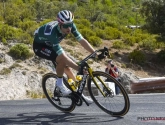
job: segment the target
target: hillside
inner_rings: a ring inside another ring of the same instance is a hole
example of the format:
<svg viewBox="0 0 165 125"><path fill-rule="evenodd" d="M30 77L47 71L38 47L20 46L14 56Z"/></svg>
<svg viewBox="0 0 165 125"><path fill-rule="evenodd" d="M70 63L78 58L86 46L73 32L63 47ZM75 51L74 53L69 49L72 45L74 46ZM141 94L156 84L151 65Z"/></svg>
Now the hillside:
<svg viewBox="0 0 165 125"><path fill-rule="evenodd" d="M10 43L8 46L4 46L1 42L0 47L0 61L1 59L0 68L0 92L1 90L0 96L0 100L22 99L29 98L41 98L43 97L43 93L41 85L42 76L46 73L51 72L53 71L52 64L52 63L43 59L41 59L35 56L27 60L15 60L10 56L6 53L9 51L9 47L14 43ZM127 54L126 54L128 50L116 50L111 48L112 42L114 41L103 41L103 44L98 48L102 48L105 46L112 49L110 49L110 52L114 54L114 59L113 59L115 63L119 68L122 73L130 74L129 75L129 77L136 78L134 77L141 78L156 77L160 77L164 76L164 66L163 68L159 65L158 65L151 63L145 67L142 67L138 65L132 64L131 64L127 58ZM82 48L78 43L74 46L68 45L67 40L64 40L61 44L66 51L76 59L79 60L88 55L89 53ZM100 62L95 62L91 63L91 65L95 70L99 70L104 71L105 67L106 67L105 62L105 60L104 60ZM130 89L129 83L126 83L127 88L125 89ZM125 67L127 68L123 68L123 65L127 66Z"/></svg>

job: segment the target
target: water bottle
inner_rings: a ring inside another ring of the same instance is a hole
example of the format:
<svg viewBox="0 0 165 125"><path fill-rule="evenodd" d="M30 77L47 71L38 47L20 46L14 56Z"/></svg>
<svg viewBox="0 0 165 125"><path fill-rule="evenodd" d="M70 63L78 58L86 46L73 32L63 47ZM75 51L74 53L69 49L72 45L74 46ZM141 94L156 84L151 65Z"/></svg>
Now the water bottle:
<svg viewBox="0 0 165 125"><path fill-rule="evenodd" d="M71 79L68 79L68 82L70 86L73 91L77 91L77 86L75 82Z"/></svg>
<svg viewBox="0 0 165 125"><path fill-rule="evenodd" d="M76 79L78 82L82 80L82 76L78 75L77 74Z"/></svg>

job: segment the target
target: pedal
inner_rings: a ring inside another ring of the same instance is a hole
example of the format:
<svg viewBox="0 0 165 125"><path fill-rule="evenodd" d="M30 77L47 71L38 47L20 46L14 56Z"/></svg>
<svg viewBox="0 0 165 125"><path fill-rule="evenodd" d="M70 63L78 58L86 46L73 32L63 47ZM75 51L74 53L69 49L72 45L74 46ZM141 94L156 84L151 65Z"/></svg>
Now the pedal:
<svg viewBox="0 0 165 125"><path fill-rule="evenodd" d="M63 105L62 104L60 100L58 96L57 99L54 97L52 97L52 100L57 101L59 105Z"/></svg>

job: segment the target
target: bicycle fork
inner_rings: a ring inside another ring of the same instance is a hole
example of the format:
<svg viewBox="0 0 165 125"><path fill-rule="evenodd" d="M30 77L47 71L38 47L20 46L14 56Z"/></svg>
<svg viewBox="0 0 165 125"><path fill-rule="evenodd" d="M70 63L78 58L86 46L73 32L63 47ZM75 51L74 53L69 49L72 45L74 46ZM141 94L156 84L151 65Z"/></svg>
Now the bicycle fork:
<svg viewBox="0 0 165 125"><path fill-rule="evenodd" d="M92 69L89 68L89 74L90 74L91 78L98 89L98 88L102 95L105 97L107 96L107 93L104 93L103 90L100 87L96 81L94 77L92 72L93 72ZM108 92L108 96L109 94L111 95L110 92L111 90L110 88L107 87L107 85L105 83L99 76L96 76L96 78L101 82L102 85L103 85L103 87L105 87ZM112 94L112 95L114 95Z"/></svg>

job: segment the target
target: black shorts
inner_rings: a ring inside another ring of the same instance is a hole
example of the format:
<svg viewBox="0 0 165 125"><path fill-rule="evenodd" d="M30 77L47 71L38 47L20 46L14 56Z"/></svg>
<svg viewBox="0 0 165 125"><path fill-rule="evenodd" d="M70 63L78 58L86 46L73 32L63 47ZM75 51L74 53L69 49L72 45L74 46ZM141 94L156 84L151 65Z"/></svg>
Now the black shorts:
<svg viewBox="0 0 165 125"><path fill-rule="evenodd" d="M51 46L47 46L46 44L42 44L38 43L35 41L33 43L33 50L36 55L40 57L48 60L55 61L58 55L57 54L53 49Z"/></svg>

